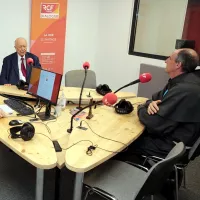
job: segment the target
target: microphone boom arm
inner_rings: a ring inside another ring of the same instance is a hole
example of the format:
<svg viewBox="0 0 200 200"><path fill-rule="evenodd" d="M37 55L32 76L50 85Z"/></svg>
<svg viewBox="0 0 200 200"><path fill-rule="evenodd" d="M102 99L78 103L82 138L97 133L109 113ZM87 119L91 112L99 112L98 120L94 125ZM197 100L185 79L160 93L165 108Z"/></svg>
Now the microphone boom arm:
<svg viewBox="0 0 200 200"><path fill-rule="evenodd" d="M71 133L73 129L73 118L78 114L87 108L91 107L95 105L99 105L97 104L102 103L102 99L101 101L97 101L91 105L92 104L90 104L79 110L79 111L72 115L70 123L70 128L68 129L67 130L68 133Z"/></svg>
<svg viewBox="0 0 200 200"><path fill-rule="evenodd" d="M138 79L134 81L128 84L127 84L124 86L116 90L114 93L116 93L122 89L132 85L140 82L140 79Z"/></svg>
<svg viewBox="0 0 200 200"><path fill-rule="evenodd" d="M80 94L79 98L79 102L78 109L81 109L81 104L82 94L85 83L87 75L87 67L85 70L85 74L84 79L82 85Z"/></svg>

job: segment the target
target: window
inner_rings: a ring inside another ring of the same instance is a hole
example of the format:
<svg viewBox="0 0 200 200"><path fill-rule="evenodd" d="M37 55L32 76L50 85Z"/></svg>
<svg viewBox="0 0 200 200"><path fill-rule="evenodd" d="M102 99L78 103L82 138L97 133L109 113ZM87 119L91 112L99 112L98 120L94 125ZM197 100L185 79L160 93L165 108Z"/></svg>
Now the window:
<svg viewBox="0 0 200 200"><path fill-rule="evenodd" d="M135 0L132 23L131 35L129 47L129 54L134 55L152 58L160 59L164 59L174 51L175 47L176 39L195 40L196 45L196 49L200 54L200 21L199 23L200 15L200 0Z"/></svg>

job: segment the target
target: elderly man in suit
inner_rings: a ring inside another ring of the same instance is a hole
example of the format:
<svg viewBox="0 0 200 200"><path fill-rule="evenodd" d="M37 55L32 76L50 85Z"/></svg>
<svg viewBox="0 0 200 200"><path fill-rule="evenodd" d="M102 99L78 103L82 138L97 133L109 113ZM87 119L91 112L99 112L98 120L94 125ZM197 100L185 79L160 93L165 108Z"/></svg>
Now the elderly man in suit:
<svg viewBox="0 0 200 200"><path fill-rule="evenodd" d="M29 65L25 62L28 58L32 58L34 62L33 65L39 68L41 68L40 61L39 63L39 58L35 55L31 53L27 52L27 41L23 38L17 38L15 41L15 46L16 52L4 58L3 61L2 69L0 77L0 83L1 85L6 84L16 85L19 81L20 80L22 80L29 83L31 74L31 66L27 66Z"/></svg>

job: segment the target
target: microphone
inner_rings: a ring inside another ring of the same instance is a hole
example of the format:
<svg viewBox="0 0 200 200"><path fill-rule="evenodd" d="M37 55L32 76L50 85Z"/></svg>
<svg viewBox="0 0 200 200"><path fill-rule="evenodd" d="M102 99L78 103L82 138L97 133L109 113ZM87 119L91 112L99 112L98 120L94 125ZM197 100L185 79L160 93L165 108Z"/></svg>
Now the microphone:
<svg viewBox="0 0 200 200"><path fill-rule="evenodd" d="M34 62L32 58L28 58L27 60L27 64L31 66L32 68L34 63Z"/></svg>
<svg viewBox="0 0 200 200"><path fill-rule="evenodd" d="M128 84L127 84L124 86L115 91L114 93L116 93L122 89L135 84L140 82L143 83L149 82L152 78L152 75L149 73L144 73L139 76L139 79L136 80Z"/></svg>
<svg viewBox="0 0 200 200"><path fill-rule="evenodd" d="M28 80L26 76L26 82L24 84L20 83L18 84L23 86L20 87L22 88L20 89L28 90L28 85L30 81L28 77ZM32 71L33 63L34 65L34 60L33 59L29 57L28 59L27 57L26 63L27 61L27 66L30 66L31 68L30 73Z"/></svg>
<svg viewBox="0 0 200 200"><path fill-rule="evenodd" d="M108 93L103 97L102 101L104 105L110 106L116 103L117 101L117 96L113 93Z"/></svg>
<svg viewBox="0 0 200 200"><path fill-rule="evenodd" d="M84 64L83 62L83 68L85 69L89 69L90 67L90 66L89 62L85 62Z"/></svg>
<svg viewBox="0 0 200 200"><path fill-rule="evenodd" d="M70 124L70 128L68 129L67 130L68 133L71 133L73 129L73 118L81 112L86 109L93 106L94 105L96 105L102 103L105 105L110 106L116 103L117 101L117 96L113 93L109 93L105 95L102 100L96 102L92 104L90 104L80 109L79 111L72 115Z"/></svg>
<svg viewBox="0 0 200 200"><path fill-rule="evenodd" d="M81 89L80 95L79 98L79 104L77 108L77 109L81 109L81 102L82 94L86 79L87 75L87 71L90 67L90 66L89 62L84 62L83 65L83 69L85 70L85 74Z"/></svg>

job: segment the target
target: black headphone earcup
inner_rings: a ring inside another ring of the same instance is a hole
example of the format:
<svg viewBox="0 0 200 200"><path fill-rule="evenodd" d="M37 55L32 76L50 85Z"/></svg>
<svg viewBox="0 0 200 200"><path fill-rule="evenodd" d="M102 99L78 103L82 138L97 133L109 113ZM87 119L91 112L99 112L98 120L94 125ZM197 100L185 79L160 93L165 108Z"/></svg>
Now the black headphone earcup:
<svg viewBox="0 0 200 200"><path fill-rule="evenodd" d="M102 86L100 83L100 85L96 87L96 89L97 93L103 96L104 96L108 93L112 92L112 91L107 84L103 84Z"/></svg>
<svg viewBox="0 0 200 200"><path fill-rule="evenodd" d="M18 89L27 90L28 88L28 83L24 82L26 81L20 80L19 81L16 86L17 86Z"/></svg>
<svg viewBox="0 0 200 200"><path fill-rule="evenodd" d="M21 129L20 136L21 134L21 138L25 141L28 141L32 139L35 133L35 129L33 125L31 123L27 122L25 123L24 123Z"/></svg>
<svg viewBox="0 0 200 200"><path fill-rule="evenodd" d="M128 113L127 114L131 113L134 109L134 108L130 101L127 101L127 109Z"/></svg>
<svg viewBox="0 0 200 200"><path fill-rule="evenodd" d="M21 131L22 126L16 126L11 128L10 127L10 131L11 137L12 139L21 138L20 134L17 134L17 132Z"/></svg>
<svg viewBox="0 0 200 200"><path fill-rule="evenodd" d="M119 100L121 101L115 105L115 109L116 113L121 114L127 114L131 113L134 109L133 105L128 101L125 100L125 99L121 99L123 100Z"/></svg>

